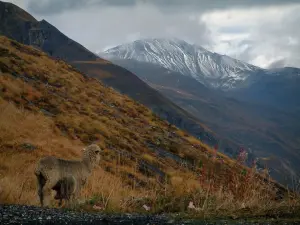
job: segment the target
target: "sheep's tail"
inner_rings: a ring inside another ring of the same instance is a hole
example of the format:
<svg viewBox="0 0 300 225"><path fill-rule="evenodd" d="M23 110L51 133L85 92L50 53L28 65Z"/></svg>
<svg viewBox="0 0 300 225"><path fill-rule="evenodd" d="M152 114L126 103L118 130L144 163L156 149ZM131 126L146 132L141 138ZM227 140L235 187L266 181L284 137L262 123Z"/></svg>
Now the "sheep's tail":
<svg viewBox="0 0 300 225"><path fill-rule="evenodd" d="M35 173L37 180L38 193L40 201L41 206L43 207L44 195L43 191L43 187L45 186L46 181L46 177L41 170L37 168L34 173Z"/></svg>

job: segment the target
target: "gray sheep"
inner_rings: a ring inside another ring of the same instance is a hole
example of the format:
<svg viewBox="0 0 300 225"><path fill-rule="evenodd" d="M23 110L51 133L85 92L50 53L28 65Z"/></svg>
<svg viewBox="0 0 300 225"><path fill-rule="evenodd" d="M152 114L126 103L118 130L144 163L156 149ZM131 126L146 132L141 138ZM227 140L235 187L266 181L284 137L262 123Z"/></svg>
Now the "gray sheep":
<svg viewBox="0 0 300 225"><path fill-rule="evenodd" d="M83 151L82 159L77 161L73 160L68 160L62 159L52 156L48 156L41 159L38 162L35 170L35 174L37 178L38 190L38 194L40 201L41 206L48 206L50 202L51 194L51 190L55 190L57 192L55 198L60 200L60 205L63 198L67 200L67 201L71 200L73 206L74 201L78 196L83 185L84 186L87 180L95 166L99 163L102 150L97 144L92 144L87 146Z"/></svg>

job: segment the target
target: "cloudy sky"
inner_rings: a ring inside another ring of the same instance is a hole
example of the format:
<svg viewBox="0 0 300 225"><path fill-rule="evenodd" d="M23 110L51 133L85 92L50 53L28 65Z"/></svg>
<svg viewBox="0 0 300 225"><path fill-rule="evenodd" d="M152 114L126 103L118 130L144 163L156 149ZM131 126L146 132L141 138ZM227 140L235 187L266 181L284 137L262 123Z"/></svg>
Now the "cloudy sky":
<svg viewBox="0 0 300 225"><path fill-rule="evenodd" d="M266 68L270 67L291 66L300 67L300 0L6 0L14 3L26 10L38 19L45 19L71 38L82 44L90 50L96 52L138 39L151 37L162 38L169 38L174 37L185 40L190 43L197 44L217 53L226 54L244 61Z"/></svg>

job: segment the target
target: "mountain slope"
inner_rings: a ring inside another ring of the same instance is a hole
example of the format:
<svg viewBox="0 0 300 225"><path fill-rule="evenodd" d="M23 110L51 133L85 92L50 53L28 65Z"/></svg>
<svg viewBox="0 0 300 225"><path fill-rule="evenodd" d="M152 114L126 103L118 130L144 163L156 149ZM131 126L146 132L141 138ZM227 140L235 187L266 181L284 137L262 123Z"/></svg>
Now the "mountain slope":
<svg viewBox="0 0 300 225"><path fill-rule="evenodd" d="M67 60L94 60L99 58L85 48L81 45L75 42L67 37L54 27L45 20L38 21L32 16L25 11L13 4L0 1L0 35L4 35L17 41L28 45L32 45L40 48L44 51L55 57Z"/></svg>
<svg viewBox="0 0 300 225"><path fill-rule="evenodd" d="M28 30L31 25L31 23L36 23L37 21L35 18L25 11L11 3L4 2L0 1L0 19L1 23L0 30L0 34L6 34L7 37L12 38L13 38L19 42L27 44L29 44L29 39Z"/></svg>
<svg viewBox="0 0 300 225"><path fill-rule="evenodd" d="M153 64L131 60L113 59L113 62L133 72L155 89L159 91L179 106L195 116L200 121L214 131L220 136L219 143L220 147L226 154L232 157L236 157L236 153L230 148L223 146L225 138L244 147L248 150L248 164L250 165L258 157L261 167L267 166L270 170L271 176L283 183L293 185L292 177L297 175L300 171L298 163L299 159L299 147L300 143L297 135L300 135L299 115L295 112L286 113L286 109L278 109L267 104L250 103L241 99L237 100L233 94L230 98L223 93L208 88L196 81L192 78ZM237 94L242 97L242 92ZM286 95L290 92L286 91Z"/></svg>
<svg viewBox="0 0 300 225"><path fill-rule="evenodd" d="M227 215L223 213L236 212L245 207L251 207L259 212L272 202L272 208L283 205L273 198L286 193L285 189L260 175L223 155L213 151L198 140L186 134L153 115L151 111L142 105L102 84L95 79L87 77L79 73L71 66L60 60L53 60L43 52L4 37L0 37L0 146L0 182L1 186L0 199L1 203L37 204L35 200L36 192L33 172L35 164L39 158L45 155L53 155L65 158L79 158L81 147L91 143L97 143L105 150L100 166L93 174L84 190L85 198L100 205L105 199L107 210L127 212L140 209L143 204L151 204L151 212L172 212L185 211L188 201L199 200L196 204L202 207L205 212L210 214ZM204 205L201 199L211 199L211 203ZM255 200L253 205L249 199ZM139 202L133 201L139 198ZM218 205L220 210L216 210Z"/></svg>
<svg viewBox="0 0 300 225"><path fill-rule="evenodd" d="M264 105L268 105L276 108L282 110L286 111L290 113L300 113L300 102L298 96L300 96L300 69L287 67L285 68L280 68L276 69L268 70L269 75L261 74L258 79L254 82L250 82L249 81L250 85L243 88L240 88L227 93L228 96L234 96L244 101L252 102L257 103ZM300 127L300 123L298 123L299 128Z"/></svg>
<svg viewBox="0 0 300 225"><path fill-rule="evenodd" d="M167 120L177 126L184 129L195 136L202 137L202 140L209 144L215 145L217 142L216 138L213 133L204 126L194 117L180 108L155 90L150 87L142 81L135 75L125 69L100 58L76 42L66 36L53 26L44 20L38 21L31 16L26 12L18 7L10 3L5 3L0 1L0 30L0 35L4 35L25 44L31 45L44 51L54 58L62 59L71 64L87 75L102 81L106 84L144 104L150 108L161 117Z"/></svg>
<svg viewBox="0 0 300 225"><path fill-rule="evenodd" d="M216 88L229 89L238 86L242 82L247 79L248 76L254 72L262 70L262 69L229 57L228 56L210 52L200 46L188 44L187 42L175 39L145 39L141 40L138 40L131 43L118 46L99 54L103 57L109 59L133 59L139 61L152 63L194 78L201 83L207 86Z"/></svg>

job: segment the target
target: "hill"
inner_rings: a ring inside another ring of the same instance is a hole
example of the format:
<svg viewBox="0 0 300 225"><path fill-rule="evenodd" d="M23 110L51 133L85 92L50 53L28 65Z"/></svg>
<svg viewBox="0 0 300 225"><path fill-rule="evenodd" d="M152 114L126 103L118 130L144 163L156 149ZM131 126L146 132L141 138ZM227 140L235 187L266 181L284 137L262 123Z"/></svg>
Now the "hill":
<svg viewBox="0 0 300 225"><path fill-rule="evenodd" d="M96 203L101 205L107 210L126 212L141 210L143 204L151 205L151 212L172 212L185 211L189 201L193 201L197 207L201 207L203 215L239 215L244 213L243 209L249 209L254 214L261 214L284 205L290 206L291 201L285 201L286 190L276 183L255 172L255 168L245 168L240 161L235 161L209 148L198 140L157 117L146 107L104 85L93 78L87 77L80 73L74 68L61 60L53 60L46 54L36 49L1 36L0 41L0 160L0 203L37 204L37 198L33 171L36 160L45 155L53 155L66 158L78 158L82 147L90 143L98 143L105 151L100 167L93 174L82 194L88 202L83 207L88 210Z"/></svg>
<svg viewBox="0 0 300 225"><path fill-rule="evenodd" d="M8 37L24 44L31 45L42 50L48 54L53 58L63 60L74 66L88 76L93 77L101 81L107 85L145 105L162 118L167 120L174 125L187 131L195 136L200 138L208 144L213 145L218 144L218 139L214 133L202 124L193 116L176 105L164 96L149 86L132 73L125 69L100 58L88 50L78 43L69 38L45 20L39 21L25 11L13 4L0 1L0 34ZM234 150L238 152L238 145L230 145Z"/></svg>

